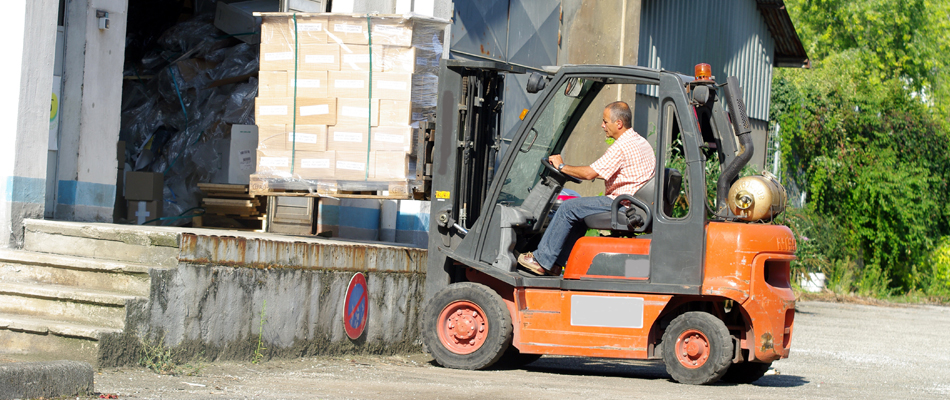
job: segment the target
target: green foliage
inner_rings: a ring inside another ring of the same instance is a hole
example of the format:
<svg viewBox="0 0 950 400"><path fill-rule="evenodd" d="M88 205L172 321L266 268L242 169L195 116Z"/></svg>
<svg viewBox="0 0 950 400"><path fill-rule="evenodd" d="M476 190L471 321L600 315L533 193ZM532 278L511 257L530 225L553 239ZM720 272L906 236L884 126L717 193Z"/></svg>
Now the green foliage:
<svg viewBox="0 0 950 400"><path fill-rule="evenodd" d="M950 127L948 123L947 52L950 42L950 2L861 0L792 0L785 2L813 62L812 70L781 69L773 75L771 116L781 127L783 177L794 180L807 194L807 209L789 213L789 223L799 236L799 260L795 266L802 271L822 271L828 275L829 287L864 295L887 296L895 290L932 292L942 288L935 239L950 234Z"/></svg>
<svg viewBox="0 0 950 400"><path fill-rule="evenodd" d="M266 313L266 300L264 300L261 307L260 315L259 334L257 340L257 345L252 359L252 363L256 364L263 360L264 356L261 350L266 350L266 347L264 347L263 336L263 332L264 326L266 319L265 317Z"/></svg>
<svg viewBox="0 0 950 400"><path fill-rule="evenodd" d="M172 350L164 345L164 336L153 342L143 337L138 338L141 351L138 364L156 373L164 375L173 375L177 376L181 375L190 376L198 375L205 366L200 363L184 363L180 359L174 355Z"/></svg>

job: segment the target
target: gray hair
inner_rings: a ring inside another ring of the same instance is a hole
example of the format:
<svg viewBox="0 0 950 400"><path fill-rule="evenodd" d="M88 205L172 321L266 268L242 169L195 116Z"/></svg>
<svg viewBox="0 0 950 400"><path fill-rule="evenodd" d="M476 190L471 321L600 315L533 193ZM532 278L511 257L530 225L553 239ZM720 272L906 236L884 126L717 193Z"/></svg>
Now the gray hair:
<svg viewBox="0 0 950 400"><path fill-rule="evenodd" d="M622 101L616 101L606 106L610 113L611 122L619 120L623 123L623 127L628 129L632 127L632 112L628 104Z"/></svg>

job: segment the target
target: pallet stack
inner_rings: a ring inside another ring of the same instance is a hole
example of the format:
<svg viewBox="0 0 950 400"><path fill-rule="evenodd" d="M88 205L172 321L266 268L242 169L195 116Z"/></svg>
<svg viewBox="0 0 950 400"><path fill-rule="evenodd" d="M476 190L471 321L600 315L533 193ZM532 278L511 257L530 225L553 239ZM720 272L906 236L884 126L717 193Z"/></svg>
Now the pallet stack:
<svg viewBox="0 0 950 400"><path fill-rule="evenodd" d="M266 211L267 198L250 194L248 185L199 183L198 187L205 195L201 202L201 207L205 210L204 215L193 218L195 227L213 227L230 229L263 231L265 229Z"/></svg>
<svg viewBox="0 0 950 400"><path fill-rule="evenodd" d="M252 192L300 191L333 194L342 192L385 191L408 194L408 182L414 178L414 129L436 106L438 65L442 52L444 22L419 17L324 14L303 14L263 13L259 92L255 109L259 135L257 174L252 177Z"/></svg>

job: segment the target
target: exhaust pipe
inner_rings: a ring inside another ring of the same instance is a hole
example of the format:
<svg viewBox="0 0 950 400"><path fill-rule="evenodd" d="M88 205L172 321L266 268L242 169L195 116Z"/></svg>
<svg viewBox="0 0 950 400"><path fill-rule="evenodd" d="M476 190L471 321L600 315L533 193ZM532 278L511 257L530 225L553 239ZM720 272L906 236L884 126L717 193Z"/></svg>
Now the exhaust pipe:
<svg viewBox="0 0 950 400"><path fill-rule="evenodd" d="M725 200L727 196L730 186L736 179L744 166L751 160L754 150L753 142L750 134L752 129L748 118L739 83L736 77L730 75L725 86L725 98L729 108L732 126L740 145L741 153L728 165L724 169L717 183L717 215L724 218L735 217L730 211Z"/></svg>

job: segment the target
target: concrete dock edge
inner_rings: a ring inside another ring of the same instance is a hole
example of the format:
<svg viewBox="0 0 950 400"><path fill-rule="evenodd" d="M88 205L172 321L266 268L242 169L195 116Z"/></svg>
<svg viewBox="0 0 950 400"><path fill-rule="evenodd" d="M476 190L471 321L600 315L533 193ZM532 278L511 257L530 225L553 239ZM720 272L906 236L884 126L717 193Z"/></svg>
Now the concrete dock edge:
<svg viewBox="0 0 950 400"><path fill-rule="evenodd" d="M68 361L55 361L53 362L21 362L0 364L0 400L42 398L52 398L66 396L88 395L94 393L94 372L92 366L86 362Z"/></svg>

